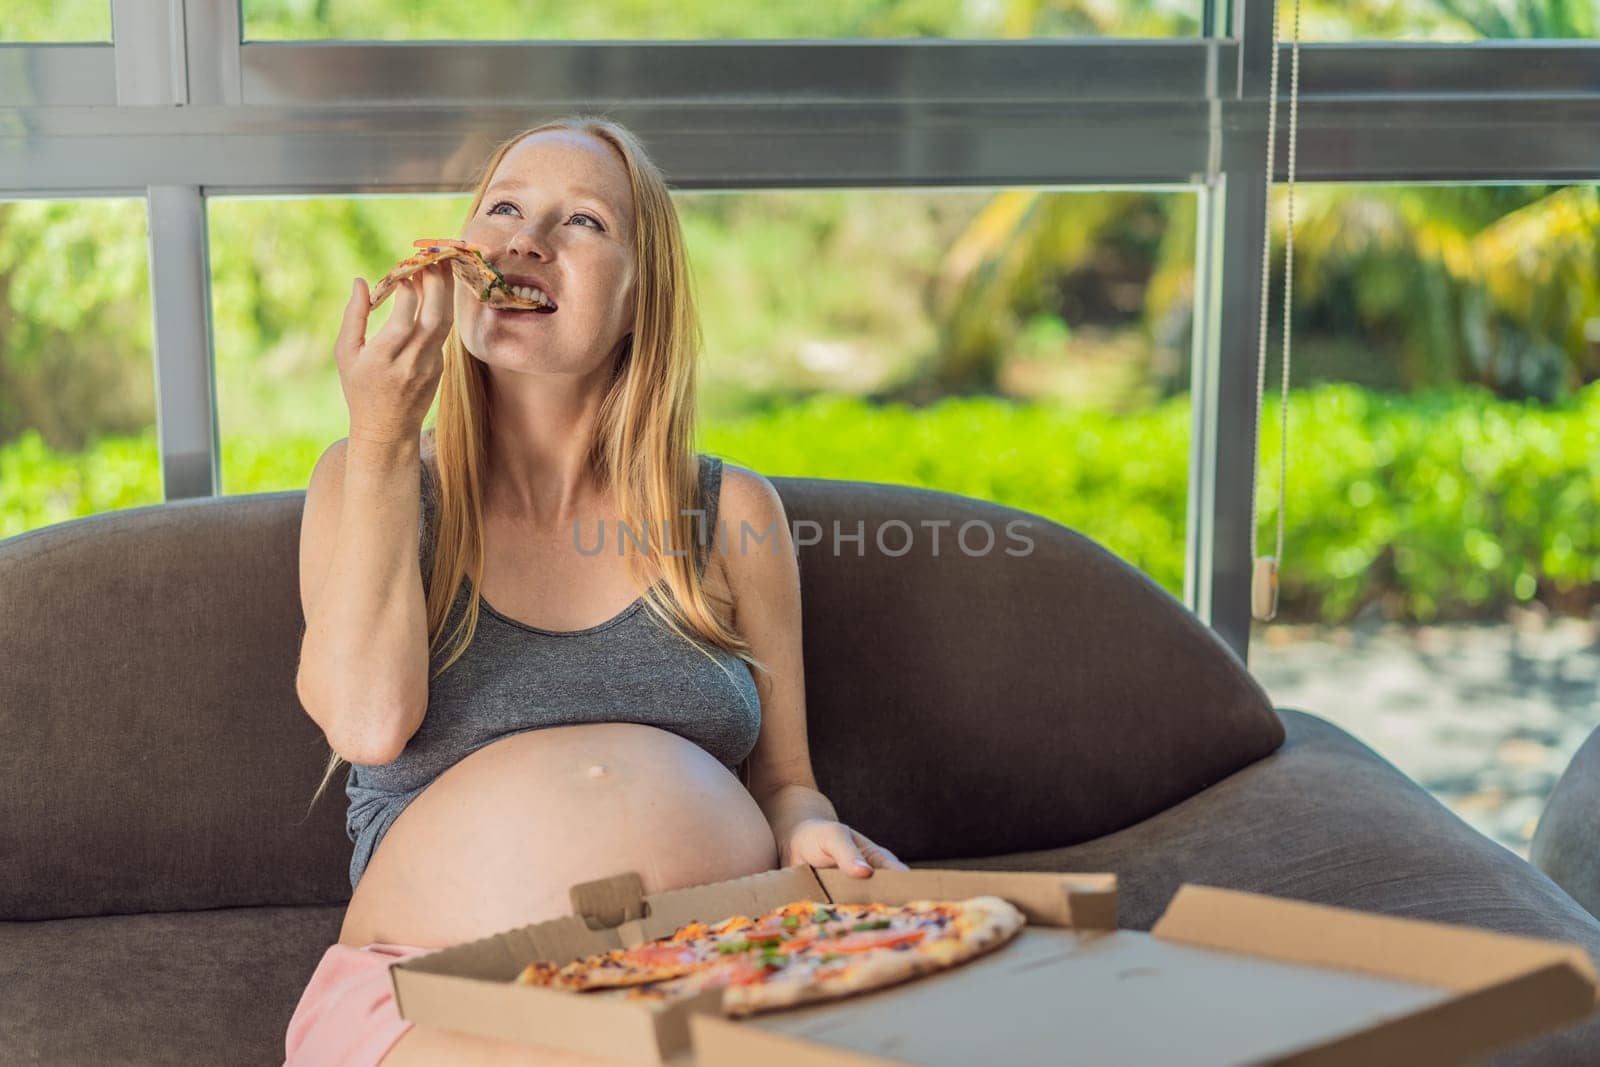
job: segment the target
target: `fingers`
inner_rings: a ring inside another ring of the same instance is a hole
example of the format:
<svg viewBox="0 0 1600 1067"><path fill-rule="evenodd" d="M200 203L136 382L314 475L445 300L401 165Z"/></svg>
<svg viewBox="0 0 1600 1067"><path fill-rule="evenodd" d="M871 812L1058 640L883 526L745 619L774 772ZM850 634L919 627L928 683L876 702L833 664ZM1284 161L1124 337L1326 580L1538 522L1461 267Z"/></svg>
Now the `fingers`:
<svg viewBox="0 0 1600 1067"><path fill-rule="evenodd" d="M404 279L395 289L389 318L370 343L390 353L396 353L415 327L416 314L419 302L419 295L416 276L412 275Z"/></svg>
<svg viewBox="0 0 1600 1067"><path fill-rule="evenodd" d="M422 301L417 326L425 345L432 347L439 345L447 333L452 319L453 279L450 262L432 264L422 272Z"/></svg>
<svg viewBox="0 0 1600 1067"><path fill-rule="evenodd" d="M805 820L789 840L780 858L781 865L787 866L804 863L816 867L836 866L849 875L860 878L870 877L875 869L909 870L908 866L887 849L837 820Z"/></svg>
<svg viewBox="0 0 1600 1067"><path fill-rule="evenodd" d="M856 845L854 832L840 823L834 822L828 829L823 846L840 869L853 876L862 877L870 876L872 868Z"/></svg>
<svg viewBox="0 0 1600 1067"><path fill-rule="evenodd" d="M875 868L902 870L909 870L908 866L901 861L889 850L873 842L858 832L852 831L856 843L865 859Z"/></svg>
<svg viewBox="0 0 1600 1067"><path fill-rule="evenodd" d="M351 297L345 308L338 336L337 352L353 352L362 347L365 341L365 331L370 309L369 305L370 299L365 280L359 277L355 279Z"/></svg>

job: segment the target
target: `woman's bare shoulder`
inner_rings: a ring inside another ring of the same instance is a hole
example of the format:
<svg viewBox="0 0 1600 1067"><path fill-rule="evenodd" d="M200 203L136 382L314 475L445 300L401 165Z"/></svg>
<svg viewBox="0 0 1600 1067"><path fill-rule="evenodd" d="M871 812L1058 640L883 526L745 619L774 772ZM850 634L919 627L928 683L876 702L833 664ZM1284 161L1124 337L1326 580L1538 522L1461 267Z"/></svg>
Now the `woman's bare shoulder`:
<svg viewBox="0 0 1600 1067"><path fill-rule="evenodd" d="M782 498L767 477L751 469L723 461L720 489L719 513L733 524L741 520L749 521L760 529L773 522L785 522L785 513Z"/></svg>

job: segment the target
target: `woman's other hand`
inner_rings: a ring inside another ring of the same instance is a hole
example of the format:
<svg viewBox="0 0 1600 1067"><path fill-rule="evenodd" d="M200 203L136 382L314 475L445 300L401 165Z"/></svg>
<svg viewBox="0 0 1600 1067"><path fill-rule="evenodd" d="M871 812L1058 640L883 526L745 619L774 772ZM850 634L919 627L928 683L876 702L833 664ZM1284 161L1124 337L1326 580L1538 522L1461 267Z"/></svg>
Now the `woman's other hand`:
<svg viewBox="0 0 1600 1067"><path fill-rule="evenodd" d="M816 818L798 821L783 842L778 842L781 867L805 863L817 868L837 867L854 877L869 877L875 868L907 870L907 866L889 851L841 822Z"/></svg>

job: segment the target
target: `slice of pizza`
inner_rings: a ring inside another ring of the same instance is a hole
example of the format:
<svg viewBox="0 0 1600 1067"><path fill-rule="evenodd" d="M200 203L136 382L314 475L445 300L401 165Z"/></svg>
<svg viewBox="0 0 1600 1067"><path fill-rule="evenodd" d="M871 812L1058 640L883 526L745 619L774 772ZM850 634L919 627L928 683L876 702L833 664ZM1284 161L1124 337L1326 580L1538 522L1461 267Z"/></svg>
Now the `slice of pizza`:
<svg viewBox="0 0 1600 1067"><path fill-rule="evenodd" d="M529 300L516 296L499 270L489 261L482 248L457 239L418 239L413 244L419 251L402 260L373 287L370 294L369 311L377 309L403 280L438 262L450 260L453 274L485 303L497 308L528 310L547 314L555 312L556 306L547 300Z"/></svg>

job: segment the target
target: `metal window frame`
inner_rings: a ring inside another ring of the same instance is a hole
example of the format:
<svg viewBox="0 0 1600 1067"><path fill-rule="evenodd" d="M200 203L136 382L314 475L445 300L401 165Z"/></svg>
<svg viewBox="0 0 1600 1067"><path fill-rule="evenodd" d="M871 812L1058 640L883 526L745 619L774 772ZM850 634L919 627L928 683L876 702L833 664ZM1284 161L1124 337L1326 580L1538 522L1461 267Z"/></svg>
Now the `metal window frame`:
<svg viewBox="0 0 1600 1067"><path fill-rule="evenodd" d="M0 198L141 195L148 202L159 438L166 500L221 492L205 205L210 194L459 192L496 140L552 114L600 110L638 132L679 190L727 189L1180 186L1199 197L1184 601L1246 663L1249 643L1249 528L1256 467L1255 364L1271 16L1270 0L1205 3L1205 37L1163 40L1000 40L563 42L243 42L238 0L112 0L114 44L0 46ZM1440 44L1370 42L1302 45L1298 180L1464 182L1593 181L1600 177L1600 42L1513 41ZM1280 136L1275 172L1281 180L1287 136Z"/></svg>

